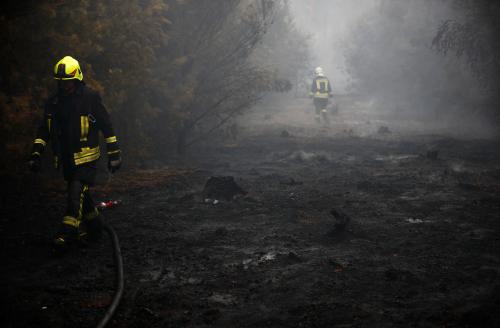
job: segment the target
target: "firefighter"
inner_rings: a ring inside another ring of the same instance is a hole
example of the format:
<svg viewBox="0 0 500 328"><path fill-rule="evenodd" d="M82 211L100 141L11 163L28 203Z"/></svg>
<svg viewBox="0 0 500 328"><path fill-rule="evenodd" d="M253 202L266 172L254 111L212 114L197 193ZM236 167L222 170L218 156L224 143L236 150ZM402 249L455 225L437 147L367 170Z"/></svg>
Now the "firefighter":
<svg viewBox="0 0 500 328"><path fill-rule="evenodd" d="M97 240L101 236L103 228L103 218L95 206L90 194L89 187L94 183L97 169L96 164L101 154L99 143L99 130L103 134L107 146L108 168L112 174L120 168L122 160L116 136L113 130L109 115L101 101L100 95L85 85L81 69L77 60L69 56L64 56L54 67L54 77L58 85L58 92L47 100L45 107L43 119L39 127L29 162L32 171L39 172L41 165L41 157L48 143L51 143L56 168L62 166L64 178L67 183L67 208L58 232L53 241L55 246L63 249L77 241L89 242Z"/></svg>
<svg viewBox="0 0 500 328"><path fill-rule="evenodd" d="M331 96L332 98L332 91L330 83L327 77L326 78L321 67L317 67L314 72L315 74L311 87L310 96L313 100L315 108L315 121L320 124L322 120L328 124L329 122L327 110L328 101Z"/></svg>

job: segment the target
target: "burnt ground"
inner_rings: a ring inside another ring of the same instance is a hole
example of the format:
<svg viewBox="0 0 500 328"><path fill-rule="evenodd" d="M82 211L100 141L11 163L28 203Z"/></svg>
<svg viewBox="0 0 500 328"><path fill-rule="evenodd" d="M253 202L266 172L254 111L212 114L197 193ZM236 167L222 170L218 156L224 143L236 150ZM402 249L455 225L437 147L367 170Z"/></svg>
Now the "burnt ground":
<svg viewBox="0 0 500 328"><path fill-rule="evenodd" d="M500 320L500 143L494 140L476 139L465 140L436 133L400 133L397 125L381 129L381 121L350 120L340 112L330 128L279 122L279 116L267 116L268 125L246 130L224 145L197 149L185 163L178 162L146 169L125 169L109 182L105 181L95 188L95 199L121 199L122 203L103 212L120 237L125 266L126 293L110 327L499 327ZM10 187L3 190L1 229L2 274L1 279L1 327L93 327L111 301L114 286L112 254L107 237L94 246L75 249L61 258L51 252L49 241L63 213L64 186L39 177L28 176L10 182ZM210 176L231 176L246 193L229 200L209 198L201 191Z"/></svg>

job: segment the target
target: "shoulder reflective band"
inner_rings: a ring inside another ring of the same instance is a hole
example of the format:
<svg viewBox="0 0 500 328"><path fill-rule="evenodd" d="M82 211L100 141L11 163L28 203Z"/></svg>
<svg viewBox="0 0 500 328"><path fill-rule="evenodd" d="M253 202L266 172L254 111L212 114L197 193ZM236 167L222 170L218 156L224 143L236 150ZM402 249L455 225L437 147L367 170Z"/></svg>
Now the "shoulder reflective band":
<svg viewBox="0 0 500 328"><path fill-rule="evenodd" d="M88 132L89 128L89 121L88 116L84 115L86 116L81 116L81 134L80 141L86 141L87 139Z"/></svg>
<svg viewBox="0 0 500 328"><path fill-rule="evenodd" d="M80 224L80 220L77 219L71 216L65 216L63 219L63 224L68 225L73 227L78 228Z"/></svg>
<svg viewBox="0 0 500 328"><path fill-rule="evenodd" d="M117 142L117 137L115 136L111 136L113 137L109 137L105 139L106 143L112 143Z"/></svg>
<svg viewBox="0 0 500 328"><path fill-rule="evenodd" d="M74 156L75 164L78 165L90 162L95 161L100 158L100 151L99 147L94 147L96 148L82 148L82 151L78 153L74 153Z"/></svg>
<svg viewBox="0 0 500 328"><path fill-rule="evenodd" d="M35 139L34 143L37 144L41 144L42 146L46 146L46 141L42 140L44 139L36 138L38 139Z"/></svg>
<svg viewBox="0 0 500 328"><path fill-rule="evenodd" d="M33 152L32 155L35 156L40 156L42 155L38 152Z"/></svg>

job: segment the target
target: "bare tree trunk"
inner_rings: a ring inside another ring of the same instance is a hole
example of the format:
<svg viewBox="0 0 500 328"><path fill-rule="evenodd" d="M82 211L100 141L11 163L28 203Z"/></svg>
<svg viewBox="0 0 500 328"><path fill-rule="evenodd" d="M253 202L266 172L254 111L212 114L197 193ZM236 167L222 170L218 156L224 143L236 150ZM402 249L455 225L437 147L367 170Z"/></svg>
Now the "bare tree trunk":
<svg viewBox="0 0 500 328"><path fill-rule="evenodd" d="M186 153L187 147L187 139L192 129L192 125L185 121L183 121L182 126L179 130L177 134L176 151L178 155L183 155Z"/></svg>

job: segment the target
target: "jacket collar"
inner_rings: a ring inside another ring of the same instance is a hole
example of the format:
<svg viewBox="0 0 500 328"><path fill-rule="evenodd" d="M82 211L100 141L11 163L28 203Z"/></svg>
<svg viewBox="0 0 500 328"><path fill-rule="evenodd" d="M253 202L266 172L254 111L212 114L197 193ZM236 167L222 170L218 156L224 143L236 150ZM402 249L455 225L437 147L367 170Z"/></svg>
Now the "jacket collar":
<svg viewBox="0 0 500 328"><path fill-rule="evenodd" d="M76 89L74 94L79 96L83 94L84 85L83 83L79 83Z"/></svg>
<svg viewBox="0 0 500 328"><path fill-rule="evenodd" d="M74 92L75 93L70 94L66 94L60 91L58 92L58 96L64 97L79 96L83 95L84 90L85 86L85 84L83 83L78 83L78 84Z"/></svg>

